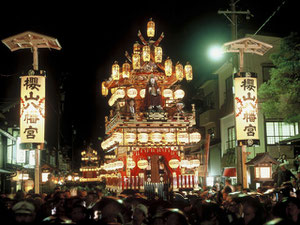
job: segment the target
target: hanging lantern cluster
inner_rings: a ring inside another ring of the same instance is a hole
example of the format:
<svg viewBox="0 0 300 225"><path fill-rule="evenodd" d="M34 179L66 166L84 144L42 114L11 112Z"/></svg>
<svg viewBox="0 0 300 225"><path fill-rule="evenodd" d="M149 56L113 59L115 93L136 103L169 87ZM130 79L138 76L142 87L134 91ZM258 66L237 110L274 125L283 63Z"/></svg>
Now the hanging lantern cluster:
<svg viewBox="0 0 300 225"><path fill-rule="evenodd" d="M201 134L198 131L190 133L186 132L181 132L176 134L172 132L163 133L157 132L147 133L143 132L139 133L128 132L124 134L124 143L123 140L123 133L117 132L113 133L110 138L109 138L102 142L101 146L104 150L107 149L116 144L122 145L123 143L127 145L132 145L138 143L142 145L148 144L161 145L175 144L176 143L182 145L186 145L200 142L201 138Z"/></svg>

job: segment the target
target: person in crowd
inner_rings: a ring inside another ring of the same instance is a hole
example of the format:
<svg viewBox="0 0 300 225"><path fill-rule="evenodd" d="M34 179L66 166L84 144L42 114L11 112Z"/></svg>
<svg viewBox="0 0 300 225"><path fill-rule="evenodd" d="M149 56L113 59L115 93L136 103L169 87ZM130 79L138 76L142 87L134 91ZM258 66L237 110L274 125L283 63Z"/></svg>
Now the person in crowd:
<svg viewBox="0 0 300 225"><path fill-rule="evenodd" d="M287 217L291 222L295 224L300 224L300 203L299 199L291 197L287 199L287 204L286 211Z"/></svg>
<svg viewBox="0 0 300 225"><path fill-rule="evenodd" d="M288 169L286 167L287 164L285 163L281 163L279 166L280 168L278 172L277 182L277 186L279 187L285 182L290 182L292 177L293 178L296 180L297 180L297 179L293 173Z"/></svg>
<svg viewBox="0 0 300 225"><path fill-rule="evenodd" d="M129 225L146 225L146 223L148 215L148 208L143 204L137 204L133 209L132 221L126 224Z"/></svg>
<svg viewBox="0 0 300 225"><path fill-rule="evenodd" d="M17 223L23 224L24 223L34 223L36 218L36 215L35 208L34 204L28 201L22 200L18 202L12 207L12 210L14 214L14 221Z"/></svg>
<svg viewBox="0 0 300 225"><path fill-rule="evenodd" d="M165 220L165 225L189 225L188 220L187 218L182 211L176 208L169 208L171 209L167 209L163 216Z"/></svg>
<svg viewBox="0 0 300 225"><path fill-rule="evenodd" d="M79 204L76 204L72 206L71 213L71 219L73 223L80 224L91 224L92 222L93 221L89 219L89 214L87 208Z"/></svg>

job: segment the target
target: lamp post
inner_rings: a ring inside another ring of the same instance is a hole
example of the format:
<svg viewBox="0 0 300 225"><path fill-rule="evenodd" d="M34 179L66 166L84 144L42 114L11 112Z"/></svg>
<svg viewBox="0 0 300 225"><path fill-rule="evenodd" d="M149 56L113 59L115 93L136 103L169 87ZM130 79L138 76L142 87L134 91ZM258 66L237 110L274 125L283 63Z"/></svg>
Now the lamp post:
<svg viewBox="0 0 300 225"><path fill-rule="evenodd" d="M263 56L268 50L272 48L272 45L259 41L249 37L244 38L233 41L225 43L223 46L225 52L239 53L239 72L234 75L235 92L234 95L234 104L235 128L237 142L241 149L237 147L237 157L238 181L242 183L244 189L249 185L247 183L246 154L246 147L255 144L259 144L258 131L257 94L257 84L256 75L253 73L244 71L244 53L250 53Z"/></svg>
<svg viewBox="0 0 300 225"><path fill-rule="evenodd" d="M57 39L44 35L29 31L6 38L1 41L12 51L23 49L30 49L33 53L33 72L31 72L30 76L23 76L21 82L29 91L25 92L25 101L27 102L26 106L22 105L24 103L21 95L20 118L20 125L21 144L29 144L31 149L35 148L35 193L39 193L40 170L39 159L40 157L39 150L43 149L44 143L45 102L45 74L41 70L38 74L38 48L44 48L60 50L61 47ZM24 125L24 131L21 127L24 120L26 120L26 124ZM38 101L38 105L33 102L32 100ZM40 92L34 93L35 89ZM31 110L25 110L31 107ZM21 115L25 115L25 119ZM44 97L44 98L41 97L41 93ZM22 84L21 86L21 93L22 91ZM34 110L31 106L35 108Z"/></svg>

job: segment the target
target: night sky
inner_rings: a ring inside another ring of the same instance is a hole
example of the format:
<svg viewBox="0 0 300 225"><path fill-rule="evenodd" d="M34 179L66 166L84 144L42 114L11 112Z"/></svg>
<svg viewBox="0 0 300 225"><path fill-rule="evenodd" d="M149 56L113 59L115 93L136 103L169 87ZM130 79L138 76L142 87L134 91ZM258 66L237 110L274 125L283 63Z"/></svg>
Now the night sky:
<svg viewBox="0 0 300 225"><path fill-rule="evenodd" d="M65 113L62 118L62 144L71 145L72 135L72 125L76 132L76 143L75 148L81 148L84 141L93 143L95 149L99 148L100 143L97 139L104 136L104 116L108 114L108 109L107 99L101 96L101 82L110 76L111 66L116 59L120 65L126 60L124 55L125 51L132 52L132 45L138 40L137 33L139 29L146 39L146 25L150 17L156 22L156 40L163 31L166 36L161 43L165 58L169 55L175 64L178 60L184 65L188 60L193 67L195 81L191 85L196 88L205 80L210 78L211 74L222 62L216 63L209 60L206 51L209 46L216 43L220 44L231 41L230 21L223 15L218 15L218 10L230 9L229 0L223 1L162 1L165 3L151 1L136 3L129 1L125 3L99 1L69 1L69 5L62 2L48 1L46 5L42 5L41 1L35 3L28 1L21 4L15 3L5 7L1 6L0 19L0 40L28 30L57 38L62 47L62 51L43 49L39 51L39 68L47 71L47 106L46 136L49 146L57 146L58 100L59 86L63 79L64 87L66 92ZM237 10L245 11L249 9L254 16L249 21L243 16L239 17L238 29L240 33L254 33L273 13L281 4L285 2L258 34L265 35L287 36L291 32L299 32L299 11L295 1L289 0L285 1L279 0L269 1L241 0L236 4ZM0 43L0 103L15 101L19 99L20 85L19 76L31 69L32 57L30 50L20 50L12 53L5 45Z"/></svg>

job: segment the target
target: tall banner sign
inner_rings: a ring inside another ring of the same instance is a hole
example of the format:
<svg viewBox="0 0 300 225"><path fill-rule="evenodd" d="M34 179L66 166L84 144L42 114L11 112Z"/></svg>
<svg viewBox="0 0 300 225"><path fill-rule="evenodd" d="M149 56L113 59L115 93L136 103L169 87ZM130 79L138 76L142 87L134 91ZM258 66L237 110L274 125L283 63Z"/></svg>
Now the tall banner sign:
<svg viewBox="0 0 300 225"><path fill-rule="evenodd" d="M20 117L20 131L21 143L44 143L45 121L45 76L39 75L31 75L27 76L21 76L21 82Z"/></svg>
<svg viewBox="0 0 300 225"><path fill-rule="evenodd" d="M259 145L258 126L258 108L257 89L258 91L257 84L257 74L250 72L241 72L234 75L235 99L235 108L236 130L236 136L239 146L244 145L250 146L254 145Z"/></svg>

